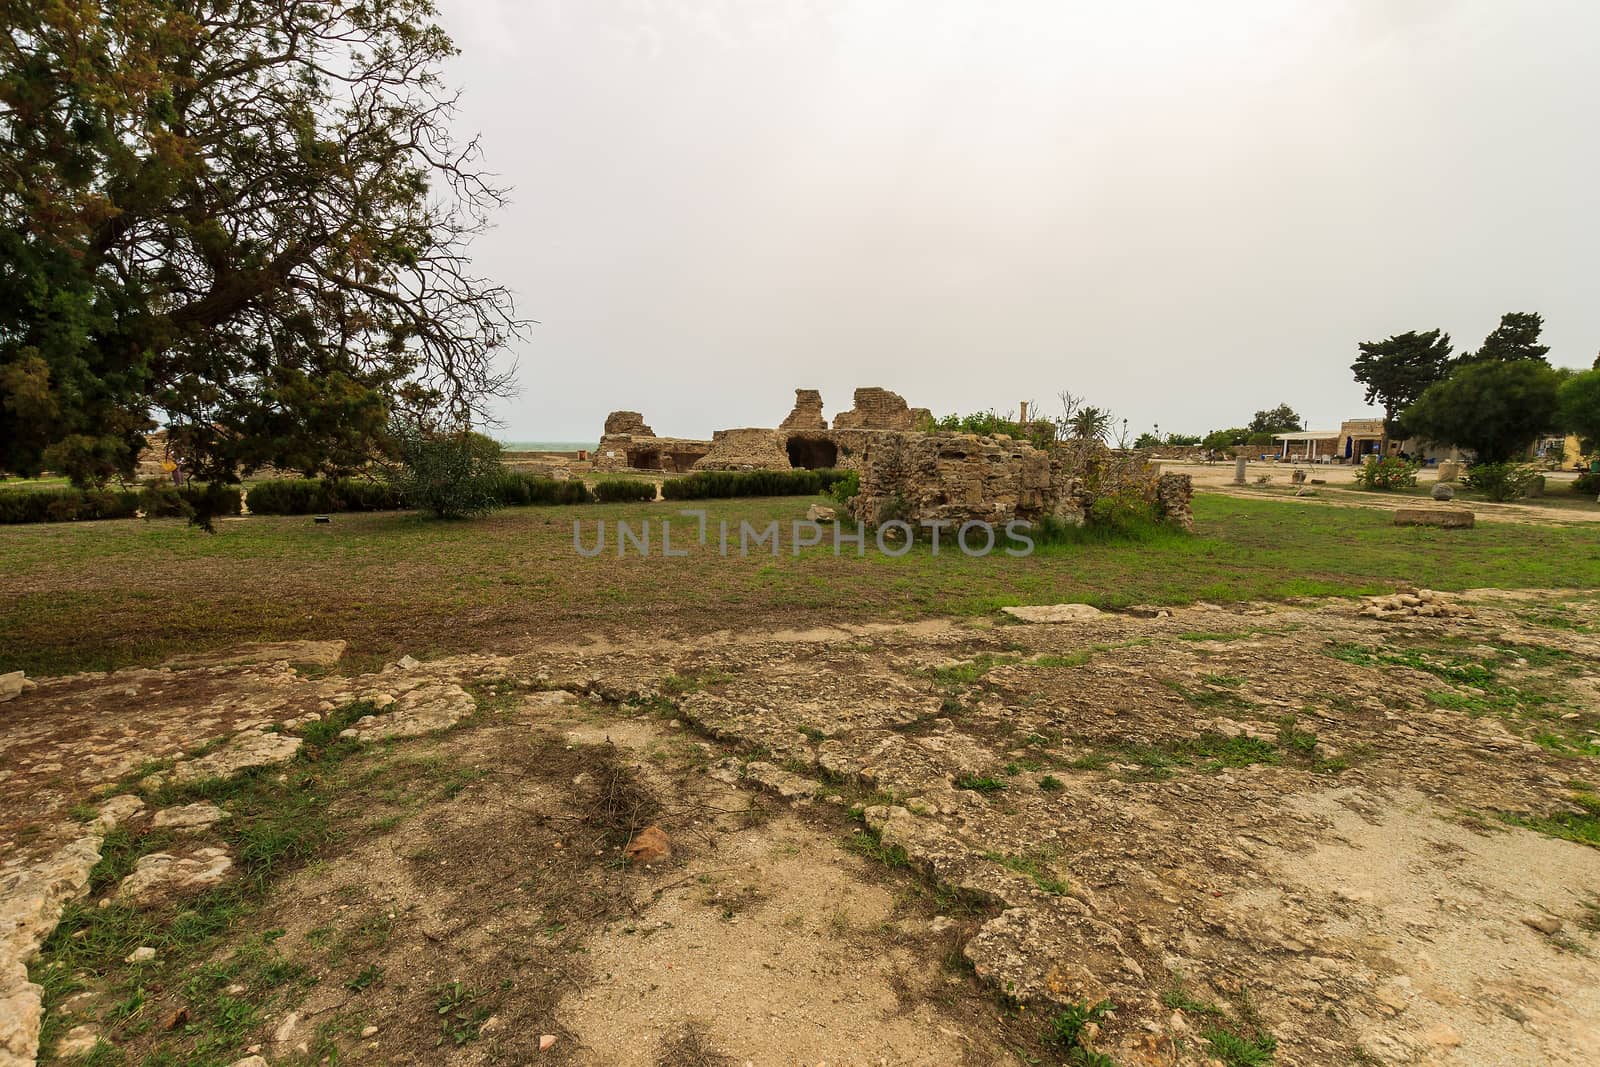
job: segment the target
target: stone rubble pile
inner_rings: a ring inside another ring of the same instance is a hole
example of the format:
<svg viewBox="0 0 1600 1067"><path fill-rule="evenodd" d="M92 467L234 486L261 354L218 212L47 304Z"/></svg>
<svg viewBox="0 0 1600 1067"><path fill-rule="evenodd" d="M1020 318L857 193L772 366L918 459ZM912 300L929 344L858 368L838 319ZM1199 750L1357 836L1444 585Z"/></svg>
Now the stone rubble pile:
<svg viewBox="0 0 1600 1067"><path fill-rule="evenodd" d="M1476 615L1472 609L1451 601L1442 594L1432 590L1423 589L1414 591L1403 591L1389 595L1364 598L1362 606L1357 613L1366 618L1386 619L1416 617L1443 618L1471 618Z"/></svg>

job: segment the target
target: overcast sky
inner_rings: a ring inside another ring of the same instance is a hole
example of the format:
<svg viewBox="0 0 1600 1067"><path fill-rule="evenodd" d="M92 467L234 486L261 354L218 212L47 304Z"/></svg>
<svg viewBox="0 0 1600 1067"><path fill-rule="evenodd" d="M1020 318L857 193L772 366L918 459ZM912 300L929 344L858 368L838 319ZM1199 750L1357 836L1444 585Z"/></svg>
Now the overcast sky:
<svg viewBox="0 0 1600 1067"><path fill-rule="evenodd" d="M502 409L504 439L594 440L608 409L640 409L659 434L706 436L714 428L777 424L798 387L821 388L828 416L847 408L855 385L883 385L938 413L1054 402L1061 389L1085 395L1141 428L1204 433L1286 400L1320 429L1368 411L1348 371L1358 340L1438 326L1473 348L1507 310L1543 312L1555 364L1589 366L1600 344L1600 4L1592 0L1163 0L961 0L443 0L443 20L463 53L447 73L464 91L461 128L483 133L488 166L514 187L513 201L476 248L481 271L515 288L523 314L541 321L518 351L522 393Z"/></svg>

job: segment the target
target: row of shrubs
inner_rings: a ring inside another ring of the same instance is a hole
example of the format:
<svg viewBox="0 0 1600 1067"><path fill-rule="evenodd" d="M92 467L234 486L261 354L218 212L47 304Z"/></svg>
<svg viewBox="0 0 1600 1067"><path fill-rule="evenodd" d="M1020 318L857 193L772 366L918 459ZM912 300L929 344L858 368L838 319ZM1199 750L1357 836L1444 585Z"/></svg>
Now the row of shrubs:
<svg viewBox="0 0 1600 1067"><path fill-rule="evenodd" d="M166 483L154 482L139 490L82 490L71 488L43 490L0 490L0 524L16 524L132 518L141 513L154 517L184 517L200 512L212 516L241 514L241 493L238 487L219 485L191 485L180 488Z"/></svg>
<svg viewBox="0 0 1600 1067"><path fill-rule="evenodd" d="M278 479L258 483L249 490L248 503L252 514L300 515L320 513L399 510L408 506L402 488L386 482L351 479ZM578 504L600 499L600 489L610 487L602 482L593 494L580 480L562 481L509 471L497 476L488 489L498 506ZM613 499L653 499L654 487L648 481L628 485L641 485L650 491L646 497L618 496Z"/></svg>
<svg viewBox="0 0 1600 1067"><path fill-rule="evenodd" d="M177 487L154 482L140 491L56 489L0 491L0 524L9 524L130 518L141 512L152 517L182 517L200 511L208 515L238 515L241 511L240 487L218 485ZM291 479L264 480L248 488L248 507L254 515L291 515L396 510L408 507L403 490L389 482L358 479ZM665 482L660 491L666 499L675 500L817 494L848 487L853 496L855 473L828 469L779 471L703 471ZM591 489L579 480L557 480L509 471L495 478L491 491L498 506L552 505L651 501L657 497L656 483L648 479L616 478L598 481Z"/></svg>
<svg viewBox="0 0 1600 1067"><path fill-rule="evenodd" d="M837 482L846 477L847 472L831 469L808 470L796 469L773 471L699 471L681 478L667 481L662 486L662 497L672 500L766 496L810 495L829 492Z"/></svg>

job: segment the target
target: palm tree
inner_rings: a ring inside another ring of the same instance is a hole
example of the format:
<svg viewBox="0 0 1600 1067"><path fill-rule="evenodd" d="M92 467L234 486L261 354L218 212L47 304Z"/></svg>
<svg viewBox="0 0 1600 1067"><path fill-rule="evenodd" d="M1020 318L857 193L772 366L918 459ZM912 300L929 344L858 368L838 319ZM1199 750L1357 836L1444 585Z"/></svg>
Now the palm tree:
<svg viewBox="0 0 1600 1067"><path fill-rule="evenodd" d="M1093 406L1084 406L1072 416L1070 425L1072 436L1079 440L1095 440L1103 442L1109 437L1112 416L1109 411Z"/></svg>

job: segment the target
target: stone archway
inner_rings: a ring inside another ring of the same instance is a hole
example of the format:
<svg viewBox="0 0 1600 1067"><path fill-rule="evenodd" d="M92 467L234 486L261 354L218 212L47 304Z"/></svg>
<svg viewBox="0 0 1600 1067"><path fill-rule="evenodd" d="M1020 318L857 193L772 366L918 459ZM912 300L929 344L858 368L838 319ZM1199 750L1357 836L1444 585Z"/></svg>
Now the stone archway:
<svg viewBox="0 0 1600 1067"><path fill-rule="evenodd" d="M790 436L786 442L786 450L791 466L795 468L814 469L826 469L835 467L838 459L838 449L834 442L825 438Z"/></svg>

